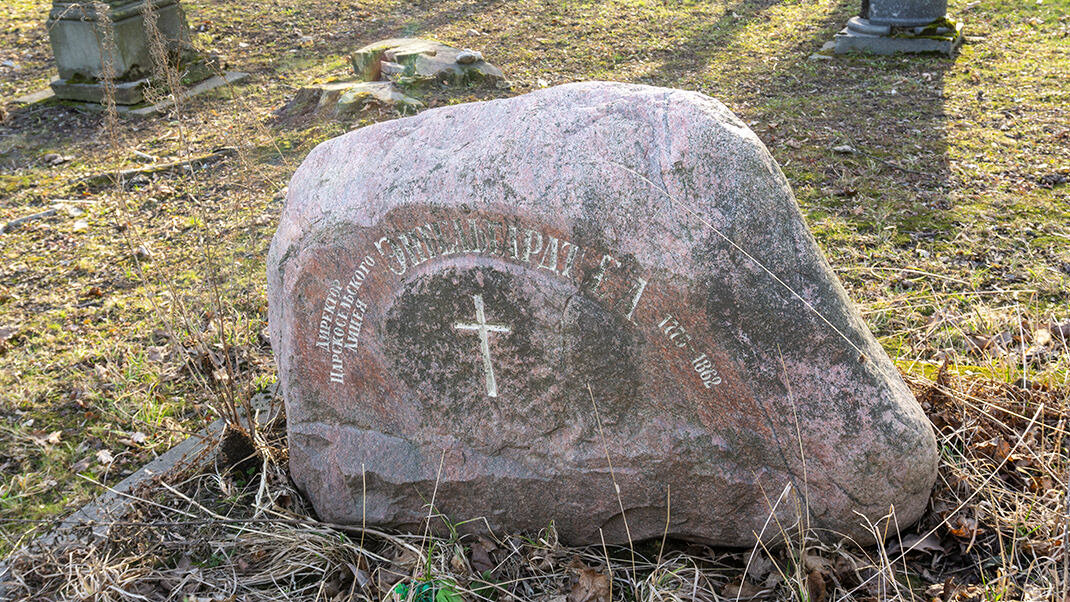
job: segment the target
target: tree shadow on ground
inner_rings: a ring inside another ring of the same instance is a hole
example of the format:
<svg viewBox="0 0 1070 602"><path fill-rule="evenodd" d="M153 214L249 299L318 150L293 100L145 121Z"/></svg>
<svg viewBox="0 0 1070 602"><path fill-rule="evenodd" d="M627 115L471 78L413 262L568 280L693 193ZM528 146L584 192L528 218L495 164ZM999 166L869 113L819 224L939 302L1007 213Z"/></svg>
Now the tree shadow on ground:
<svg viewBox="0 0 1070 602"><path fill-rule="evenodd" d="M874 241L912 248L920 241L953 234L945 212L950 206L951 175L944 132L948 118L944 108L944 77L954 64L954 57L923 55L885 57L857 55L812 58L858 8L853 0L814 6L804 27L782 21L793 13L778 9L791 2L736 2L717 22L689 37L657 66L631 79L639 83L696 89L720 98L750 123L783 167L811 219L833 218L834 225L873 235ZM782 28L793 26L806 35L780 35Z"/></svg>

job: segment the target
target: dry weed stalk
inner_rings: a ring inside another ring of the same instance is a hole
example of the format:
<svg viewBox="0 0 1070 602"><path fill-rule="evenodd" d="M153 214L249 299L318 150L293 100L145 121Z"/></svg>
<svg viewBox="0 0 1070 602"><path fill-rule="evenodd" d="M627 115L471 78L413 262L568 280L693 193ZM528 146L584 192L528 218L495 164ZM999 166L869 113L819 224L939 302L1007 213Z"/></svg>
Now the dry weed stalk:
<svg viewBox="0 0 1070 602"><path fill-rule="evenodd" d="M1024 390L1002 383L955 380L945 374L939 382L909 381L935 423L944 452L940 481L927 514L914 528L902 529L893 510L870 525L883 544L863 546L809 528L805 495L791 485L769 500L767 526L752 551L722 550L681 542L571 548L559 543L552 525L532 536L472 537L430 509L429 521L444 520L441 534L407 535L318 522L287 476L283 425L259 430L260 449L250 463L185 477L143 493L130 514L112 524L108 538L83 540L60 549L27 551L13 562L21 599L31 599L29 592L52 599L128 600L223 594L242 600L384 600L398 581L449 583L467 600L548 600L569 595L582 571L593 571L613 581L613 599L647 602L696 600L909 601L928 599L961 602L987 599L1056 600L1064 586L1066 522L1064 478L1068 465L1064 443L1069 412L1062 391Z"/></svg>
<svg viewBox="0 0 1070 602"><path fill-rule="evenodd" d="M250 403L251 391L239 391L238 375L227 334L235 335L237 330L237 317L232 315L229 325L223 317L232 313L225 304L220 286L221 274L211 241L217 238L213 236L202 236L200 243L206 272L205 277L211 288L212 301L218 340L222 348L222 366L227 377L223 380L223 416L235 427L243 430L251 437L255 437L256 425L253 408ZM170 48L158 26L158 18L154 0L146 0L142 6L143 20L153 60L153 69L156 80L165 84L173 102L179 140L186 156L192 156L192 148L184 124L184 93L179 72L181 51ZM193 196L192 203L200 215L200 222L206 229L210 222L197 198ZM192 169L187 172L190 183L195 187L199 184L196 170ZM178 291L172 290L172 296ZM203 347L209 347L201 341Z"/></svg>
<svg viewBox="0 0 1070 602"><path fill-rule="evenodd" d="M225 301L221 286L220 257L212 245L219 238L206 231L199 236L202 276L210 289L210 310L206 312L210 328L202 328L187 293L179 288L177 275L166 260L154 261L155 278L147 273L142 250L150 248L133 220L126 217L135 214L129 202L128 184L120 175L114 178L112 197L116 206L114 214L116 228L123 234L128 252L147 299L170 339L173 347L182 357L192 379L206 394L208 407L234 427L252 438L257 438L254 411L250 404L254 386L236 365L236 347L241 329L239 316ZM165 87L172 99L179 143L186 157L192 155L192 145L186 132L179 60L173 60L173 53L159 28L155 3L151 0L144 3L142 15L151 55L154 83ZM115 99L114 72L114 39L108 5L98 0L94 5L98 18L98 41L104 61L104 121L106 137L111 148L118 151L126 148ZM184 171L191 206L202 229L207 230L211 222L195 192L201 184L195 169ZM145 91L151 100L157 92L151 87ZM185 339L192 343L192 350L182 343Z"/></svg>

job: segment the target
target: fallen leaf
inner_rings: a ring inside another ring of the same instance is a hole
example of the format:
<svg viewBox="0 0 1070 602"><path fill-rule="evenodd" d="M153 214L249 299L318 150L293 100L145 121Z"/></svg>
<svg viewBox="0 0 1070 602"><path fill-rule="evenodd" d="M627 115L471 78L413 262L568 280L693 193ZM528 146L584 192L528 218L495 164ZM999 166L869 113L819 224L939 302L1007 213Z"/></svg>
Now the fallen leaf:
<svg viewBox="0 0 1070 602"><path fill-rule="evenodd" d="M1011 453L1013 446L1009 442L1004 439L1000 438L998 444L996 451L996 455L999 460L1003 460L1008 459Z"/></svg>
<svg viewBox="0 0 1070 602"><path fill-rule="evenodd" d="M1060 323L1052 323L1048 329L1051 335L1064 340L1070 340L1070 321Z"/></svg>
<svg viewBox="0 0 1070 602"><path fill-rule="evenodd" d="M854 147L845 144L833 147L832 150L837 153L846 154L854 154L858 152Z"/></svg>
<svg viewBox="0 0 1070 602"><path fill-rule="evenodd" d="M187 554L183 554L182 556L176 564L176 568L178 571L183 573L189 571L193 564L192 560Z"/></svg>
<svg viewBox="0 0 1070 602"><path fill-rule="evenodd" d="M806 554L803 559L803 565L806 570L811 572L814 571L826 571L830 567L830 563L822 557L815 554Z"/></svg>
<svg viewBox="0 0 1070 602"><path fill-rule="evenodd" d="M967 347L967 351L972 352L982 352L987 350L993 345L993 338L980 334L970 333L965 335L965 338L968 344Z"/></svg>
<svg viewBox="0 0 1070 602"><path fill-rule="evenodd" d="M491 558L490 554L496 547L493 543L481 537L471 545L470 559L472 567L476 572L481 574L494 569L496 565Z"/></svg>
<svg viewBox="0 0 1070 602"><path fill-rule="evenodd" d="M420 558L418 554L408 548L402 548L396 558L391 562L397 567L399 567L407 571L418 564L420 560Z"/></svg>
<svg viewBox="0 0 1070 602"><path fill-rule="evenodd" d="M567 602L610 602L610 586L609 579L598 571L588 568L581 568L578 577L567 598Z"/></svg>
<svg viewBox="0 0 1070 602"><path fill-rule="evenodd" d="M806 580L806 587L808 595L809 602L824 602L827 596L824 571L820 570L809 571Z"/></svg>
<svg viewBox="0 0 1070 602"><path fill-rule="evenodd" d="M736 599L750 599L756 597L762 590L757 586L745 581L726 584L721 592L724 597Z"/></svg>
<svg viewBox="0 0 1070 602"><path fill-rule="evenodd" d="M925 592L926 596L933 598L941 599L943 595L945 587L944 584L938 583L927 586Z"/></svg>
<svg viewBox="0 0 1070 602"><path fill-rule="evenodd" d="M224 384L229 381L229 375L225 367L222 367L217 369L212 372L212 377L214 382Z"/></svg>
<svg viewBox="0 0 1070 602"><path fill-rule="evenodd" d="M147 434L140 432L129 433L128 437L120 438L119 442L129 447L137 447L146 442L147 438Z"/></svg>
<svg viewBox="0 0 1070 602"><path fill-rule="evenodd" d="M1025 360L1028 362L1043 362L1049 354L1049 350L1045 347L1040 345L1032 345L1024 352Z"/></svg>
<svg viewBox="0 0 1070 602"><path fill-rule="evenodd" d="M901 547L897 544L890 549L890 553L895 554L901 549L907 552L932 553L937 552L946 553L946 550L938 538L933 532L926 535L920 534L909 534L903 537Z"/></svg>
<svg viewBox="0 0 1070 602"><path fill-rule="evenodd" d="M765 576L774 570L773 562L763 554L756 554L750 562L745 574L750 579L756 582L763 580Z"/></svg>
<svg viewBox="0 0 1070 602"><path fill-rule="evenodd" d="M1043 476L1041 477L1032 477L1030 480L1030 489L1033 493L1042 494L1054 488L1053 480L1048 476Z"/></svg>
<svg viewBox="0 0 1070 602"><path fill-rule="evenodd" d="M109 464L114 461L114 457L110 451L106 449L103 449L96 452L96 458L100 463L105 464Z"/></svg>
<svg viewBox="0 0 1070 602"><path fill-rule="evenodd" d="M454 573L465 574L469 573L468 566L464 558L463 551L458 544L450 561L451 568Z"/></svg>
<svg viewBox="0 0 1070 602"><path fill-rule="evenodd" d="M976 535L981 533L982 531L978 526L976 519L958 515L950 522L950 531L952 535L964 539L971 539Z"/></svg>
<svg viewBox="0 0 1070 602"><path fill-rule="evenodd" d="M1033 341L1035 346L1042 347L1048 345L1052 339L1052 334L1048 329L1040 328L1033 334Z"/></svg>
<svg viewBox="0 0 1070 602"><path fill-rule="evenodd" d="M42 430L41 432L31 433L30 436L34 443L46 448L60 443L62 435L62 431L54 431L46 435Z"/></svg>

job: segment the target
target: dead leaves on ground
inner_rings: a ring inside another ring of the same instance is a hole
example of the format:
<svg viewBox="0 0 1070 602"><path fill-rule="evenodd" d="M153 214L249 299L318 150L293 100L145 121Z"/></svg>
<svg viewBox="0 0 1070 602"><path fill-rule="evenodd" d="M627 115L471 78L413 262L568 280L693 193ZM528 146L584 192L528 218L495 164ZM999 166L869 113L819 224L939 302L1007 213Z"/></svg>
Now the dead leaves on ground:
<svg viewBox="0 0 1070 602"><path fill-rule="evenodd" d="M744 600L759 599L763 600L776 599L784 594L785 587L806 589L806 599L812 602L826 602L834 591L842 592L844 588L860 587L867 592L869 588L865 578L874 572L870 569L860 569L870 564L842 549L834 551L812 548L801 553L801 561L797 560L800 551L775 546L772 551L748 556L745 575L727 583L721 590L721 595L727 598Z"/></svg>
<svg viewBox="0 0 1070 602"><path fill-rule="evenodd" d="M565 602L610 602L612 589L610 578L601 572L584 564L576 557L569 568L574 574L574 582L570 591Z"/></svg>
<svg viewBox="0 0 1070 602"><path fill-rule="evenodd" d="M47 434L43 431L34 431L29 434L30 439L36 444L46 449L54 445L57 445L61 442L62 432L57 430Z"/></svg>
<svg viewBox="0 0 1070 602"><path fill-rule="evenodd" d="M988 334L977 332L968 332L964 334L967 354L977 357L997 357L1011 360L1011 365L1018 365L1024 361L1032 366L1041 366L1066 353L1070 344L1070 321L1062 322L1053 321L1045 324L1035 324L1027 320L1022 320L1017 329L1004 330L994 334Z"/></svg>
<svg viewBox="0 0 1070 602"><path fill-rule="evenodd" d="M155 344L145 347L145 358L150 362L161 365L161 378L165 381L172 381L191 376L198 379L203 379L210 385L225 386L233 380L242 381L241 375L250 367L254 353L248 345L222 344L216 320L206 318L204 329L183 338L163 330L154 331L150 340ZM234 334L228 332L228 337Z"/></svg>
<svg viewBox="0 0 1070 602"><path fill-rule="evenodd" d="M985 559L997 557L1013 566L1029 566L1029 556L1058 557L1065 553L1062 538L1065 522L1063 478L1067 467L1060 450L1070 419L1066 389L1028 383L1013 384L977 378L963 379L942 368L935 383L919 379L909 383L935 428L945 458L929 512L918 528L929 535L902 543L908 554L932 556L916 570L938 582L936 575L953 574L967 582L980 582L979 567ZM1033 342L1052 342L1045 335L1033 330ZM946 597L949 601L970 598ZM965 590L957 587L955 597ZM1007 558L1008 553L1022 558ZM1009 551L1006 543L1014 541Z"/></svg>

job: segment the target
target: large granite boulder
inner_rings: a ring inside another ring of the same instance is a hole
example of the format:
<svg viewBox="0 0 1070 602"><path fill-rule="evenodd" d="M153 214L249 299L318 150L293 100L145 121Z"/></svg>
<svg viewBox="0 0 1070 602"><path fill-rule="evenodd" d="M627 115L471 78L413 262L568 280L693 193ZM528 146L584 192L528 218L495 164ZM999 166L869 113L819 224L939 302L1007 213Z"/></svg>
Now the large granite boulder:
<svg viewBox="0 0 1070 602"><path fill-rule="evenodd" d="M719 544L749 545L787 484L805 503L820 534L872 539L864 519L877 520L894 507L900 528L921 515L936 474L937 452L931 427L891 362L859 317L810 235L780 169L754 134L722 104L698 93L615 83L581 83L551 88L508 99L446 107L363 128L319 145L296 172L268 260L270 331L286 402L292 475L324 520L419 529L430 501L455 522L482 516L495 530L536 530L554 522L564 542L627 541L613 477L634 539L661 536L671 486L670 535ZM775 514L790 522L801 505L788 500L778 506Z"/></svg>

